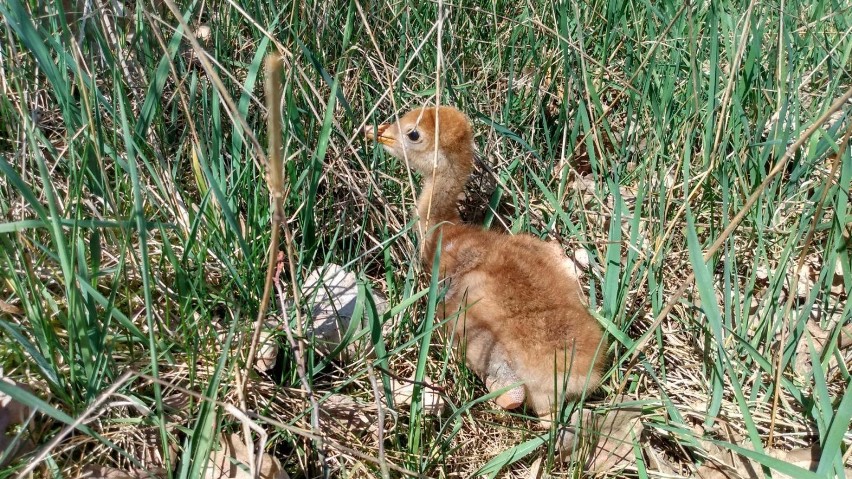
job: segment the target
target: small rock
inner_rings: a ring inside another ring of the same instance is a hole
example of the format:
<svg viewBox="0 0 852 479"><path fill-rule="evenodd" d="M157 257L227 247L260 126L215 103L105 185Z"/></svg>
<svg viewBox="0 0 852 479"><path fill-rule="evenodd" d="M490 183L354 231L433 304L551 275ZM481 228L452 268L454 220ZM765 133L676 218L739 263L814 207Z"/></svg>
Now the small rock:
<svg viewBox="0 0 852 479"><path fill-rule="evenodd" d="M258 342L259 345L255 362L255 369L260 372L265 372L273 368L277 360L279 349L278 343L269 331L261 331Z"/></svg>
<svg viewBox="0 0 852 479"><path fill-rule="evenodd" d="M446 405L444 399L436 391L429 387L420 387L424 414L430 415L440 415L443 411ZM414 385L413 381L399 381L395 379L392 382L392 389L396 406L411 405L414 392ZM427 385L433 383L430 381L424 381Z"/></svg>
<svg viewBox="0 0 852 479"><path fill-rule="evenodd" d="M209 43L212 37L212 33L210 27L206 25L201 25L195 30L195 35L199 42L204 43Z"/></svg>
<svg viewBox="0 0 852 479"><path fill-rule="evenodd" d="M676 180L674 176L673 176L671 172L667 172L665 176L664 177L663 182L667 190L673 188L676 184Z"/></svg>
<svg viewBox="0 0 852 479"><path fill-rule="evenodd" d="M578 249L574 251L574 258L576 265L583 270L588 270L590 265L590 257L588 251L584 249Z"/></svg>
<svg viewBox="0 0 852 479"><path fill-rule="evenodd" d="M303 293L313 307L311 312L312 320L308 329L314 336L317 349L322 354L330 354L339 347L350 327L350 323L355 310L358 293L357 283L355 274L344 270L340 265L330 264L321 269L315 270L306 278L303 288ZM374 300L378 314L383 314L387 309L387 300L375 294ZM354 344L345 350L348 355L355 352ZM355 325L360 329L361 325Z"/></svg>

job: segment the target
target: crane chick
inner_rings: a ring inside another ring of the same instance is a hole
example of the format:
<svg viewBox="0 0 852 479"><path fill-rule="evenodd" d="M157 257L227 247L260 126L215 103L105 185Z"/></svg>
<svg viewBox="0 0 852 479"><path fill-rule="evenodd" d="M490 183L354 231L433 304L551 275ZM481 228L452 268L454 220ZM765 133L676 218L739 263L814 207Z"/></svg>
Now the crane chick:
<svg viewBox="0 0 852 479"><path fill-rule="evenodd" d="M497 398L498 405L510 410L526 402L541 418L549 418L561 397L575 398L600 385L607 347L600 325L586 310L579 285L560 246L524 234L512 236L461 223L457 202L473 169L474 149L472 129L466 116L455 108L442 106L411 110L396 122L365 130L366 137L382 144L388 153L403 160L424 178L416 207L423 265L431 269L435 254L439 253L439 275L450 284L441 309L443 318L453 318L448 323L457 346L462 349L467 365L494 391L520 383Z"/></svg>

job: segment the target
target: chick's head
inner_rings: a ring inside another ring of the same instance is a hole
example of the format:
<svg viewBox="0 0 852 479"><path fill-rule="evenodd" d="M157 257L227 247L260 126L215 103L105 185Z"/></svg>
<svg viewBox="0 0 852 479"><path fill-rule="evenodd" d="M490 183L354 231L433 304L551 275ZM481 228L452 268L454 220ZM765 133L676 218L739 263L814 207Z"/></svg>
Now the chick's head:
<svg viewBox="0 0 852 479"><path fill-rule="evenodd" d="M366 131L367 138L376 140L382 144L388 153L407 162L411 168L424 175L430 175L434 170L436 174L468 175L473 167L473 137L470 123L466 116L457 109L447 106L414 109L401 117L398 122L379 125L376 130L377 136L369 127Z"/></svg>

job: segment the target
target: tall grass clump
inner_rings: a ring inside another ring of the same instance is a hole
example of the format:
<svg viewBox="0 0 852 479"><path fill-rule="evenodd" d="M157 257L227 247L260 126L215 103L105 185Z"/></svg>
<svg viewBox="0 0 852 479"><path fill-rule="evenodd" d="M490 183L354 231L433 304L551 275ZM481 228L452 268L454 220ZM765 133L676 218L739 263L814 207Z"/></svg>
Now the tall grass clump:
<svg viewBox="0 0 852 479"><path fill-rule="evenodd" d="M842 2L644 1L415 2L75 1L0 0L0 355L3 437L0 476L75 477L108 467L161 477L198 477L233 432L248 445L247 462L265 452L293 477L532 477L534 473L576 477L843 477L849 465L850 384L852 184L852 9ZM466 219L510 234L524 232L558 242L583 268L590 308L610 335L612 365L601 388L579 404L565 404L559 427L541 428L523 412L501 412L449 345L438 310L445 287L420 266L411 212L417 179L398 161L363 140L360 132L418 105L452 103L472 118L481 163L460 206ZM311 327L317 292L308 277L338 264L354 277L352 319L333 355L323 351ZM271 253L273 205L266 183L267 118L282 114L283 233ZM559 453L565 430L595 432L595 423L580 419L629 408L636 422L626 434ZM264 104L263 58L273 51L283 57L281 110L269 112ZM279 351L271 368L261 373L247 362L250 350L265 354L274 345ZM274 273L269 308L261 308L270 256ZM442 414L430 414L427 392L448 404ZM407 404L392 391L401 383L414 388ZM620 459L602 463L595 448Z"/></svg>

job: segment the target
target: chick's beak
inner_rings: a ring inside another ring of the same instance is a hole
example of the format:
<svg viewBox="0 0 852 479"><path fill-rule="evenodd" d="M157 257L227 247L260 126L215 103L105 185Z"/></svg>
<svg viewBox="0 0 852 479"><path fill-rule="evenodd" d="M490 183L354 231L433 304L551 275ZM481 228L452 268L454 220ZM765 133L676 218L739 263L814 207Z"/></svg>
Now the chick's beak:
<svg viewBox="0 0 852 479"><path fill-rule="evenodd" d="M375 131L368 125L364 127L364 134L367 139L371 140L375 140L383 144L390 145L395 143L395 141L392 137L384 135L385 131L389 128L390 124L381 124L377 126Z"/></svg>

